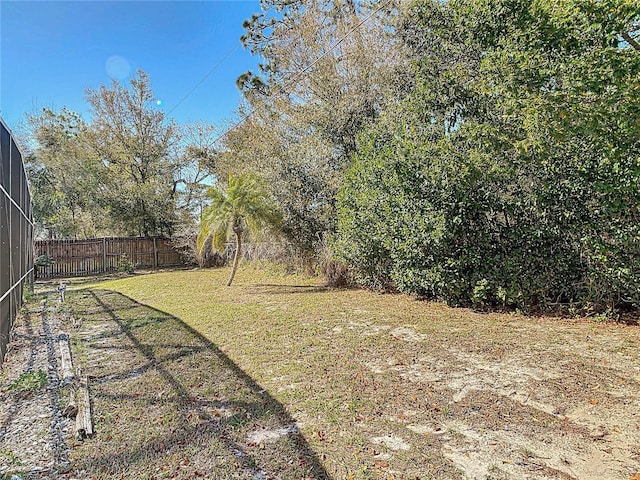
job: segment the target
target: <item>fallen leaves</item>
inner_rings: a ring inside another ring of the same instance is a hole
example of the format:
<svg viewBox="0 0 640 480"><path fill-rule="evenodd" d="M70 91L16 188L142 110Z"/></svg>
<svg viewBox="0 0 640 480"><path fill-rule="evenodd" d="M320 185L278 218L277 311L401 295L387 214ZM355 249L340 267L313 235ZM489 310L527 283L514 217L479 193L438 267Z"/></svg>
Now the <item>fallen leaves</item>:
<svg viewBox="0 0 640 480"><path fill-rule="evenodd" d="M183 480L195 468L214 479L213 468L234 469L233 461L221 442L208 442L214 453L199 457L200 442L223 433L271 475L284 463L285 448L293 448L288 478L304 479L323 471L333 478L373 478L389 480L392 476L413 480L414 472L428 479L433 471L442 479L456 468L443 452L466 464L490 462L520 478L540 474L537 466L520 454L514 454L513 442L529 446L531 439L549 440L549 446L540 448L539 454L569 455L562 446L574 444L594 448L606 445L587 443L604 439L627 447L638 423L621 415L605 417L602 408L624 410L622 403L632 396L618 400L615 376L598 391L594 386L593 373L603 372L582 357L563 359L558 348L547 357L538 356L546 345L548 330L534 321L535 333L531 333L533 347L527 346L524 353L518 350L522 335L519 330L513 342L500 332L510 330L502 327L495 332L500 339L507 339L507 350L482 339L490 333L469 325L469 338L462 334L452 350L443 349L437 357L431 344L417 345L414 352L399 352L382 337L367 337L364 351L359 350L363 340L341 337L336 359L333 347L336 341L330 332L333 319L343 317L342 312L331 312L330 320L302 326L299 314L293 324L268 339L275 342L273 351L248 343L233 343L241 336L219 333L231 358L235 353L251 374L274 389L278 386L299 385L299 391L284 390L277 396L289 412L295 412L301 424L301 437L273 444L243 443L252 439L246 432L269 425L262 412L273 411L273 404L265 404L265 409L255 408L255 426L234 409L239 402L254 402L257 386L245 394L241 384L237 401L233 376L220 375L218 384L204 352L182 359L184 365L170 365L172 374L180 374L186 386L206 380L201 387L189 388L192 398L200 394L198 408L180 403L179 415L169 416L158 428L179 428L175 434L161 434L157 438L182 438L182 414L204 410L217 426L204 431L194 426L195 438L187 437L188 446L157 462L170 463L181 476ZM295 326L297 332L311 332L332 347L326 353L316 346L310 356L294 351L291 332ZM389 433L405 436L413 449L395 454L389 447L372 443L369 436ZM371 384L361 383L368 378L367 365L381 365L390 352L403 358L392 363L403 368L386 368L376 378L377 393L371 394ZM158 381L167 391L149 409L158 419L173 403L170 387ZM448 375L437 381L426 382L434 376L424 373L431 368ZM465 400L455 403L450 397L467 385ZM509 317L508 322L527 332L525 321ZM311 449L308 460L299 460L300 448L306 449L307 442ZM610 435L595 429L596 422L606 423ZM625 479L638 470L629 459ZM191 462L190 468L179 468L177 464L186 456ZM554 408L553 416L538 408L538 403ZM336 301L348 320L351 310ZM116 435L106 448L123 443ZM468 328L462 319L451 328ZM408 374L415 370L426 374L421 378ZM477 445L477 451L465 451L467 444ZM548 375L552 378L548 382L536 381ZM254 320L251 328L258 328L260 319ZM626 435L613 429L618 423ZM442 346L451 347L455 342L447 340ZM471 319L489 326L481 317ZM242 460L236 468L242 474ZM415 318L423 314L423 304ZM230 388L219 387L230 381ZM246 299L253 303L254 293ZM631 479L640 480L640 472ZM190 372L197 371L195 381ZM267 357L270 363L259 363ZM145 344L154 341L145 337ZM252 334L251 341L260 336ZM168 448L158 447L164 453Z"/></svg>

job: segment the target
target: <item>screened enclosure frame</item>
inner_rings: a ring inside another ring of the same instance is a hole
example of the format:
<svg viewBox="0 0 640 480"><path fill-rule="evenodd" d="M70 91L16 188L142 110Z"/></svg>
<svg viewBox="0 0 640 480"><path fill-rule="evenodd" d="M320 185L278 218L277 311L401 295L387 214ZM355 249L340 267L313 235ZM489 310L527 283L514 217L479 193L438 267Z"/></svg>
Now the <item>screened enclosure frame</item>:
<svg viewBox="0 0 640 480"><path fill-rule="evenodd" d="M14 319L22 304L24 284L33 281L33 227L31 195L21 152L10 130L4 121L0 118L0 363L4 360Z"/></svg>

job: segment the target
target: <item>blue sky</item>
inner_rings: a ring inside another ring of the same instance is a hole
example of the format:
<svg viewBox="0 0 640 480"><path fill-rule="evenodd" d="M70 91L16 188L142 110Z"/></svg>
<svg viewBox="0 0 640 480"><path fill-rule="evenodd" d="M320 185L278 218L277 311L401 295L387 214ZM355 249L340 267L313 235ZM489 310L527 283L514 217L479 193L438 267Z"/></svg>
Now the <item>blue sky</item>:
<svg viewBox="0 0 640 480"><path fill-rule="evenodd" d="M88 118L89 112L85 99L85 89L110 84L112 77L127 82L138 68L143 69L150 75L153 89L165 112L169 112L238 42L243 33L242 22L260 10L259 0L195 1L34 1L0 0L0 114L11 128L16 128L26 113L46 107L56 109L66 106ZM240 46L185 100L171 114L180 124L200 120L219 125L233 114L240 98L234 80L249 68L255 71L258 60Z"/></svg>

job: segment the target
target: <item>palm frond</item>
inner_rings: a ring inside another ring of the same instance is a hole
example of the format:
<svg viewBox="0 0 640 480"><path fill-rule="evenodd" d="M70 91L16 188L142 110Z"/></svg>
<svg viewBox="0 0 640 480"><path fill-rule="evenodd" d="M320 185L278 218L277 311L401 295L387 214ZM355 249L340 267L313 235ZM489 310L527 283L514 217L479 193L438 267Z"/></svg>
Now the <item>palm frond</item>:
<svg viewBox="0 0 640 480"><path fill-rule="evenodd" d="M223 252L225 243L233 233L235 227L241 230L248 229L254 238L260 237L263 232L277 230L281 222L281 216L272 202L266 185L261 178L253 174L236 176L230 175L225 189L213 187L206 192L211 203L204 211L202 216L200 232L198 236L198 249L202 249L206 243L207 239L211 238L213 247Z"/></svg>

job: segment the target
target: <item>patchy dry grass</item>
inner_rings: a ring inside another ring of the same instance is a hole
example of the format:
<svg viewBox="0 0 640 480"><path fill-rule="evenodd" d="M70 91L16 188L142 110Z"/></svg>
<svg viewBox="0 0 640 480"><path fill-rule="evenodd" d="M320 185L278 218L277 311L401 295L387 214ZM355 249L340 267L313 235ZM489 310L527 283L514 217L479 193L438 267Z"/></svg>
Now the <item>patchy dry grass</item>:
<svg viewBox="0 0 640 480"><path fill-rule="evenodd" d="M74 447L75 466L96 478L314 478L501 479L628 479L640 470L640 372L636 361L640 336L636 327L576 320L538 319L496 314L481 314L397 295L381 295L359 290L333 290L322 287L318 280L247 267L239 271L234 285L226 288L227 269L165 272L89 284L67 293L76 318L82 318L73 350L81 351L86 370L92 377L97 436Z"/></svg>

